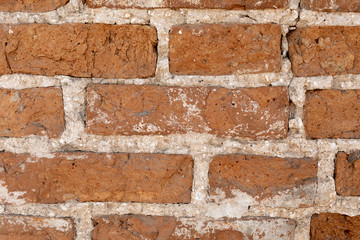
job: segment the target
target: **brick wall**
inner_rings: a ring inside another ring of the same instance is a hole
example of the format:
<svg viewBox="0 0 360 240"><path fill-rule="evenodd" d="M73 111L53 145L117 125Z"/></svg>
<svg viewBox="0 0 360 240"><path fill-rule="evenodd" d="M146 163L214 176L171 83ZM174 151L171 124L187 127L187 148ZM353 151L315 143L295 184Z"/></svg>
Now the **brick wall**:
<svg viewBox="0 0 360 240"><path fill-rule="evenodd" d="M286 240L359 239L360 225L360 160L360 4L358 0L216 0L0 0L0 239L50 239L63 240L138 239L281 239Z"/></svg>

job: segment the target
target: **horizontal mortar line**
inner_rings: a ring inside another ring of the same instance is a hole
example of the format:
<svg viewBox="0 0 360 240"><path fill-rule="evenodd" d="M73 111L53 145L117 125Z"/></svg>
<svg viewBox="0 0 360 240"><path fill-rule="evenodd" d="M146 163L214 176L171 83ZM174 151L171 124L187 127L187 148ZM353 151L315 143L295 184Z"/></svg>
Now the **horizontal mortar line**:
<svg viewBox="0 0 360 240"><path fill-rule="evenodd" d="M292 77L284 73L260 73L258 74L234 75L210 76L197 76L193 75L183 76L170 76L165 78L158 77L142 79L115 79L93 78L77 78L64 75L50 76L43 76L20 74L12 74L0 76L0 88L20 89L36 87L43 87L60 86L62 80L68 80L72 81L85 80L89 81L89 84L100 84L149 85L154 85L174 87L176 86L181 87L218 87L231 88L252 87L277 86L288 86Z"/></svg>
<svg viewBox="0 0 360 240"><path fill-rule="evenodd" d="M352 89L360 89L360 74L348 74L344 75L325 76L303 77L295 77L292 79L294 86L304 86L306 90L325 89L337 89L341 90Z"/></svg>
<svg viewBox="0 0 360 240"><path fill-rule="evenodd" d="M297 24L299 26L355 26L360 25L360 13L358 12L322 12L307 10L302 9L300 12L300 16L299 20Z"/></svg>
<svg viewBox="0 0 360 240"><path fill-rule="evenodd" d="M237 10L215 9L180 9L176 10L167 8L163 9L115 9L101 8L93 9L86 7L79 12L75 12L71 9L64 8L44 13L18 12L13 13L7 12L0 12L0 23L43 23L49 23L56 24L77 22L78 23L86 23L133 24L146 24L150 23L150 19L156 17L162 17L162 13L183 15L183 23L211 23L234 22L238 22L246 24L257 24L272 23L290 25L295 25L299 14L297 9L277 9L255 10ZM170 20L167 25L180 24L176 21L172 22L170 17L164 17Z"/></svg>

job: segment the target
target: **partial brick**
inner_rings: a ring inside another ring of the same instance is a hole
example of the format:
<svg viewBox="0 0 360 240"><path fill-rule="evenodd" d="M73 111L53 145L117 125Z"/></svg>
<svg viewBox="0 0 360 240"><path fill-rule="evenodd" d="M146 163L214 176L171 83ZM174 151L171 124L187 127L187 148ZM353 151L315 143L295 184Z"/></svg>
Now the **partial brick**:
<svg viewBox="0 0 360 240"><path fill-rule="evenodd" d="M20 25L0 25L0 74L20 73L51 76L56 75L67 75L77 77L125 78L144 78L153 76L155 72L157 53L156 54L157 36L156 29L149 26L135 25L80 24L65 24L59 25L37 24L24 24Z"/></svg>
<svg viewBox="0 0 360 240"><path fill-rule="evenodd" d="M0 239L5 240L43 240L47 239L56 240L73 240L75 236L74 231L74 223L72 219L60 218L31 217L25 216L0 216Z"/></svg>
<svg viewBox="0 0 360 240"><path fill-rule="evenodd" d="M45 12L54 10L58 8L67 4L69 0L25 0L27 1L21 0L0 0L0 11L11 12Z"/></svg>
<svg viewBox="0 0 360 240"><path fill-rule="evenodd" d="M187 0L170 0L170 8L199 8L204 9L208 8L227 9L271 9L286 8L289 4L289 0L280 0L282 1L276 0L240 0L242 1L236 0L196 0L191 1Z"/></svg>
<svg viewBox="0 0 360 240"><path fill-rule="evenodd" d="M281 26L269 24L248 25L233 23L227 24L202 24L174 26L171 30L170 35L170 48L169 52L170 66L170 70L172 74L181 75L227 75L237 73L253 73L276 72L280 71L281 52L280 48L281 32Z"/></svg>
<svg viewBox="0 0 360 240"><path fill-rule="evenodd" d="M295 76L304 77L325 75L360 74L360 45L358 39L360 32L360 27L330 26L315 26L313 27L298 28L290 33L288 37L289 45L289 54Z"/></svg>
<svg viewBox="0 0 360 240"><path fill-rule="evenodd" d="M57 138L60 137L65 128L64 117L64 110L62 92L60 88L50 87L48 88L35 88L20 90L0 89L0 136L4 137L23 137L29 135L46 135L53 138Z"/></svg>
<svg viewBox="0 0 360 240"><path fill-rule="evenodd" d="M123 215L125 216L105 216L93 219L94 229L91 236L93 240L107 239L111 240L146 239L153 240L157 239L176 240L180 240L187 239L191 240L204 239L210 240L229 239L245 240L250 239L276 239L278 240L293 239L296 225L295 221L286 219L276 218L245 218L237 220L227 219L223 221L204 221L196 219L176 219L175 217L165 216Z"/></svg>
<svg viewBox="0 0 360 240"><path fill-rule="evenodd" d="M138 202L161 203L189 203L191 198L193 163L191 156L185 155L143 154L133 154L119 153L109 154L82 152L54 153L52 158L40 158L23 154L0 153L0 167L4 169L0 174L0 179L2 191L8 193L0 198L1 204L24 203L41 203L52 204L65 202L69 200L74 200L80 202Z"/></svg>
<svg viewBox="0 0 360 240"><path fill-rule="evenodd" d="M311 220L310 235L310 240L344 239L360 239L360 216L356 216L352 217L346 215L342 215L337 213L319 213L321 214L316 214L312 216Z"/></svg>
<svg viewBox="0 0 360 240"><path fill-rule="evenodd" d="M360 138L360 90L317 90L315 91L307 91L304 114L304 124L307 137L316 139L319 138Z"/></svg>
<svg viewBox="0 0 360 240"><path fill-rule="evenodd" d="M283 87L272 87L232 89L205 87L169 87L140 85L90 85L87 89L87 98L86 131L91 134L106 135L156 135L183 134L192 132L213 134L223 137L231 137L255 139L278 139L287 137L288 113L289 102L287 88Z"/></svg>
<svg viewBox="0 0 360 240"><path fill-rule="evenodd" d="M317 162L315 159L303 158L285 158L249 155L218 155L213 158L210 165L209 176L210 194L214 196L218 194L219 190L225 193L226 198L230 198L234 197L232 190L238 190L246 193L260 200L278 195L282 192L291 191L302 186L316 183L317 171ZM303 190L299 197L303 197L309 194Z"/></svg>
<svg viewBox="0 0 360 240"><path fill-rule="evenodd" d="M360 1L358 0L301 0L301 7L308 10L318 11L333 12L338 12L336 11L343 12L359 12L360 10Z"/></svg>
<svg viewBox="0 0 360 240"><path fill-rule="evenodd" d="M151 8L158 8L169 7L169 0L153 0L149 1L139 0L84 0L89 7L92 8L106 7L109 8L137 8L144 9Z"/></svg>
<svg viewBox="0 0 360 240"><path fill-rule="evenodd" d="M360 158L360 151L355 151L348 154L344 152L340 152L336 155L335 164L335 185L337 194L344 196L360 196L360 161L358 161Z"/></svg>

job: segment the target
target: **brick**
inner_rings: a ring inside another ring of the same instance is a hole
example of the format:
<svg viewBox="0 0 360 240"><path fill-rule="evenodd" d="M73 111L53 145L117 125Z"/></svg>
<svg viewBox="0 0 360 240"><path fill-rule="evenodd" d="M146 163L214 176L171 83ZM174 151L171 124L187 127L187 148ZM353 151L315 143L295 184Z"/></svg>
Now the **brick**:
<svg viewBox="0 0 360 240"><path fill-rule="evenodd" d="M288 39L289 43L289 54L295 76L304 77L325 75L360 74L360 45L358 41L358 37L360 33L360 27L328 26L323 26L321 27L315 27L297 28L297 30L290 32Z"/></svg>
<svg viewBox="0 0 360 240"><path fill-rule="evenodd" d="M316 214L312 216L311 220L310 235L310 240L316 240L337 239L360 239L360 216L356 216L352 217L335 213L319 213L321 214Z"/></svg>
<svg viewBox="0 0 360 240"><path fill-rule="evenodd" d="M17 11L26 12L45 12L54 10L58 8L67 4L69 0L26 0L28 1L20 0L0 0L0 11L11 12L19 12Z"/></svg>
<svg viewBox="0 0 360 240"><path fill-rule="evenodd" d="M234 137L254 139L274 139L285 138L287 134L288 116L288 108L289 104L287 88L281 87L248 88L240 89L231 89L204 87L174 87L126 85L90 85L87 89L87 98L86 131L91 134L106 135L156 135L183 134L192 132L213 134L223 137Z"/></svg>
<svg viewBox="0 0 360 240"><path fill-rule="evenodd" d="M256 25L247 25L234 23L228 24L202 24L174 26L171 30L170 35L170 48L169 52L170 66L171 73L178 75L227 75L237 73L253 73L276 72L280 72L281 49L280 51L281 29L279 25L266 24Z"/></svg>
<svg viewBox="0 0 360 240"><path fill-rule="evenodd" d="M244 218L236 221L229 219L222 221L203 221L196 219L176 219L175 217L161 216L126 215L122 216L105 216L93 219L94 229L91 236L93 240L107 239L111 240L146 239L153 240L157 239L178 240L187 239L191 240L202 239L212 240L225 239L235 239L239 240L252 239L268 239L289 240L294 238L294 234L296 223L292 220L277 218Z"/></svg>
<svg viewBox="0 0 360 240"><path fill-rule="evenodd" d="M20 73L51 76L56 75L67 75L77 77L125 78L144 78L153 76L155 73L156 59L156 50L157 38L156 29L149 26L135 25L80 24L65 24L59 25L37 24L25 24L21 25L0 25L0 74Z"/></svg>
<svg viewBox="0 0 360 240"><path fill-rule="evenodd" d="M230 9L269 9L286 8L289 4L289 0L280 0L282 1L276 0L240 0L242 1L236 0L200 0L194 1L184 0L170 0L170 4L171 8L207 8Z"/></svg>
<svg viewBox="0 0 360 240"><path fill-rule="evenodd" d="M0 89L0 136L5 137L21 137L33 134L36 135L46 135L53 138L57 138L60 137L65 128L62 92L60 88L48 87L50 88L35 88L20 90Z"/></svg>
<svg viewBox="0 0 360 240"><path fill-rule="evenodd" d="M0 196L0 204L25 203L39 203L52 204L65 202L69 200L74 200L80 202L100 202L104 201L115 202L138 202L161 203L190 203L193 175L193 162L191 157L187 155L141 154L134 154L118 153L110 154L75 152L73 153L54 153L52 158L39 158L25 154L0 153L0 162L5 171L0 172L0 180L2 192L6 192L7 196Z"/></svg>
<svg viewBox="0 0 360 240"><path fill-rule="evenodd" d="M108 8L138 8L142 9L153 8L158 8L169 7L169 0L154 0L150 1L138 0L86 0L86 4L91 8L107 7Z"/></svg>
<svg viewBox="0 0 360 240"><path fill-rule="evenodd" d="M339 11L340 12L359 12L360 10L360 4L359 0L302 0L301 3L301 7L308 10L318 11L333 12Z"/></svg>
<svg viewBox="0 0 360 240"><path fill-rule="evenodd" d="M307 91L306 98L304 116L304 124L307 138L360 138L360 94L360 90L317 90L315 91Z"/></svg>
<svg viewBox="0 0 360 240"><path fill-rule="evenodd" d="M74 224L72 219L60 218L31 217L25 216L0 216L0 239L5 240L43 240L47 239L58 240L73 240L75 235L74 232Z"/></svg>
<svg viewBox="0 0 360 240"><path fill-rule="evenodd" d="M248 194L260 200L280 194L280 193L298 188L302 186L316 183L317 171L317 160L306 158L285 158L249 155L218 155L213 158L210 165L209 176L210 194L213 196L217 195L219 191L225 192L226 198L230 198L234 197L233 190L239 190ZM309 193L304 192L298 195L303 197Z"/></svg>
<svg viewBox="0 0 360 240"><path fill-rule="evenodd" d="M338 195L345 196L360 196L360 161L358 161L360 158L360 151L355 151L348 154L344 152L340 152L336 155L335 164L335 181L336 191Z"/></svg>

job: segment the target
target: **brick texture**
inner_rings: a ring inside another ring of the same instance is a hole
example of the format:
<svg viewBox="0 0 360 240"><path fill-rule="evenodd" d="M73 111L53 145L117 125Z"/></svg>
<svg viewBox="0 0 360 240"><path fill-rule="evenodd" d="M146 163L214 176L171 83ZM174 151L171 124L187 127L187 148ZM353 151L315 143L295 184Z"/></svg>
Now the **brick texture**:
<svg viewBox="0 0 360 240"><path fill-rule="evenodd" d="M360 27L326 26L314 27L300 28L290 33L288 38L289 42L289 54L295 76L305 77L312 76L329 75L352 74L360 74L360 45L358 41L358 37L360 33Z"/></svg>
<svg viewBox="0 0 360 240"><path fill-rule="evenodd" d="M198 227L195 226L195 221L199 224L199 221L187 219L183 221L174 217L162 216L124 215L126 216L106 216L93 219L93 223L95 227L92 233L93 240L107 239L110 240L127 240L146 239L153 240L157 239L176 240L188 239L191 240L203 239L210 240L226 240L234 239L238 240L257 239L279 239L277 240L293 239L294 235L295 221L283 219L259 218L254 218L242 219L236 222L228 219L222 222L212 221L205 222ZM233 228L236 225L245 230L240 231Z"/></svg>
<svg viewBox="0 0 360 240"><path fill-rule="evenodd" d="M180 75L227 75L237 73L250 73L279 72L280 68L281 52L280 47L281 33L281 29L279 25L264 24L265 25L247 25L232 23L230 24L216 24L210 25L206 24L186 25L182 25L173 27L170 33L170 48L169 52L170 66L170 70L173 74Z"/></svg>
<svg viewBox="0 0 360 240"><path fill-rule="evenodd" d="M21 200L31 203L44 203L51 204L65 202L69 200L75 200L81 202L94 202L103 201L126 202L173 203L188 203L190 200L192 185L193 164L191 156L183 155L141 154L111 154L70 152L53 154L53 158L40 158L32 157L26 154L0 153L0 160L1 166L5 171L0 172L0 179L3 188L7 189L8 195L1 198L1 203L10 203Z"/></svg>
<svg viewBox="0 0 360 240"><path fill-rule="evenodd" d="M272 87L240 89L233 89L198 87L183 88L177 87L146 86L130 85L92 85L87 88L87 110L86 131L93 134L106 135L155 135L182 134L192 132L209 133L224 137L228 136L255 139L276 139L286 137L287 132L288 112L289 103L287 89L283 87Z"/></svg>
<svg viewBox="0 0 360 240"><path fill-rule="evenodd" d="M59 7L63 6L67 4L69 0L25 0L27 1L21 0L0 0L0 11L11 12L15 12L19 11L26 12L45 12L57 9Z"/></svg>
<svg viewBox="0 0 360 240"><path fill-rule="evenodd" d="M360 90L319 90L315 91L308 91L306 94L306 98L304 118L304 122L307 138L360 138L360 100Z"/></svg>
<svg viewBox="0 0 360 240"><path fill-rule="evenodd" d="M21 137L33 134L36 135L46 135L50 137L56 138L60 137L65 127L62 92L60 88L48 87L50 88L35 88L20 90L0 89L0 136L11 137Z"/></svg>
<svg viewBox="0 0 360 240"><path fill-rule="evenodd" d="M352 217L335 213L322 213L313 215L311 219L310 240L342 239L355 239L360 239L360 216Z"/></svg>
<svg viewBox="0 0 360 240"><path fill-rule="evenodd" d="M305 9L316 11L322 11L331 12L335 11L346 12L359 12L360 10L360 1L358 0L302 0L301 3L301 7Z"/></svg>
<svg viewBox="0 0 360 240"><path fill-rule="evenodd" d="M36 24L22 25L0 25L0 74L20 73L53 76L54 75L67 75L77 77L127 78L146 78L154 75L156 63L156 49L157 39L156 30L150 26L130 25L82 24L68 24L58 25Z"/></svg>
<svg viewBox="0 0 360 240"><path fill-rule="evenodd" d="M360 151L355 151L348 154L344 152L340 152L336 155L335 164L335 182L336 190L337 194L344 196L360 196L360 172L359 167L360 161L358 161L360 158Z"/></svg>
<svg viewBox="0 0 360 240"><path fill-rule="evenodd" d="M250 155L220 155L213 158L210 165L209 174L210 195L217 195L218 190L225 192L227 198L234 197L231 190L239 190L259 199L260 200L265 198L274 196L282 192L294 189L307 184L312 184L316 182L317 170L317 161L313 159L303 158L284 158ZM303 192L301 195L306 195L307 193Z"/></svg>
<svg viewBox="0 0 360 240"><path fill-rule="evenodd" d="M147 1L141 0L84 0L89 7L94 8L104 7L111 8L143 8L141 9L148 8L156 8L169 7L169 0L145 0Z"/></svg>
<svg viewBox="0 0 360 240"><path fill-rule="evenodd" d="M286 8L288 5L288 0L280 0L282 1L276 0L240 0L242 1L236 0L200 0L196 1L182 0L170 0L170 6L173 8L208 8L231 9L269 9Z"/></svg>
<svg viewBox="0 0 360 240"><path fill-rule="evenodd" d="M74 234L74 224L72 219L58 218L27 217L23 216L0 216L0 239L5 240L43 240L47 239L56 240L73 240L75 235Z"/></svg>

